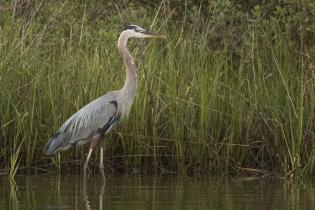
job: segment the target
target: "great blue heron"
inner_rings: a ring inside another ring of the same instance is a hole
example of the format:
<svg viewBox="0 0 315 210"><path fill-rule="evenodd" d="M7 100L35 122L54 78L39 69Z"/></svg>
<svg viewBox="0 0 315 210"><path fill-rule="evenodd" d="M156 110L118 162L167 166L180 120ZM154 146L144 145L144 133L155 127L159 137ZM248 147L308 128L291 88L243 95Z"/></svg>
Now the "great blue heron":
<svg viewBox="0 0 315 210"><path fill-rule="evenodd" d="M47 143L44 148L46 155L51 155L56 153L56 152L65 150L76 144L81 144L90 143L90 147L84 166L84 175L86 175L86 171L88 167L88 163L94 148L100 140L104 140L105 135L109 133L117 123L123 119L128 113L133 103L136 91L136 69L134 63L134 61L127 48L127 42L129 38L134 37L140 38L153 37L164 37L156 33L148 31L136 25L127 25L121 33L118 40L118 48L120 56L121 56L126 67L126 76L124 85L122 89L109 92L98 98L86 105L73 115L65 122L54 136ZM105 179L103 160L103 154L104 146L101 142L100 151L100 168L103 176Z"/></svg>

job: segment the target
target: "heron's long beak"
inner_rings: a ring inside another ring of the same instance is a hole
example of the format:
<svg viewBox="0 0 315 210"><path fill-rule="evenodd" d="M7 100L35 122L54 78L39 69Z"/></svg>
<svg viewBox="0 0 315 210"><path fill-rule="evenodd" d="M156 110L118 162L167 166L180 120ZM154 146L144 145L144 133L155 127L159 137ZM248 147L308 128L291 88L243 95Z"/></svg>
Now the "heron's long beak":
<svg viewBox="0 0 315 210"><path fill-rule="evenodd" d="M166 36L164 35L159 34L155 32L149 31L142 31L144 32L140 32L145 35L147 36L145 37L153 37L162 38L166 38Z"/></svg>

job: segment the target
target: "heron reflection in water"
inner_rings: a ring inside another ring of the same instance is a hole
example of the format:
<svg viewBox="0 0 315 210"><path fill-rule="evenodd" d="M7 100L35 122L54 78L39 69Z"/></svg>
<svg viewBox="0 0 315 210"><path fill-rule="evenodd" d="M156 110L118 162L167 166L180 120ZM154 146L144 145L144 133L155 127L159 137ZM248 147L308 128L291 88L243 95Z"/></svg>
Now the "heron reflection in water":
<svg viewBox="0 0 315 210"><path fill-rule="evenodd" d="M91 205L89 199L88 193L87 191L86 180L84 177L83 184L83 199L85 206L86 210L92 210ZM107 182L105 181L104 181L101 186L100 188L99 195L99 210L103 210L103 198L105 190L105 187Z"/></svg>

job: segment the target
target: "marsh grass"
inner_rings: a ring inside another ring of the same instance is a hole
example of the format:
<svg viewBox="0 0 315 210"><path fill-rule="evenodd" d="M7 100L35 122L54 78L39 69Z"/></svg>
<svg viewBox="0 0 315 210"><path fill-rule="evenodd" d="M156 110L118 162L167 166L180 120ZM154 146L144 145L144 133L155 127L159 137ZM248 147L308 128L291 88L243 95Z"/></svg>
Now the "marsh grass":
<svg viewBox="0 0 315 210"><path fill-rule="evenodd" d="M315 111L315 85L314 43L306 39L309 33L314 35L314 31L303 18L314 18L315 13L294 15L291 7L279 8L275 7L273 15L264 16L263 9L258 6L243 14L233 3L219 4L209 13L201 14L198 8L187 10L184 17L179 20L172 16L172 8L160 6L155 15L144 16L140 11L131 18L140 25L147 26L154 21L154 28L168 35L167 40L132 40L129 45L138 67L138 90L136 100L129 117L120 127L107 138L106 153L107 169L132 173L145 172L180 172L192 174L219 173L239 175L263 175L278 174L289 177L299 177L314 171ZM14 177L19 165L28 168L57 168L61 171L83 163L75 160L84 160L86 152L83 147L70 150L52 158L44 156L42 149L49 137L55 133L65 120L84 105L107 91L120 88L124 81L124 68L116 50L116 42L120 24L118 15L110 18L96 19L87 5L79 6L69 3L51 3L32 7L24 13L13 17L9 11L2 15L0 38L0 90L1 137L0 167ZM127 17L128 11L122 10L122 16Z"/></svg>

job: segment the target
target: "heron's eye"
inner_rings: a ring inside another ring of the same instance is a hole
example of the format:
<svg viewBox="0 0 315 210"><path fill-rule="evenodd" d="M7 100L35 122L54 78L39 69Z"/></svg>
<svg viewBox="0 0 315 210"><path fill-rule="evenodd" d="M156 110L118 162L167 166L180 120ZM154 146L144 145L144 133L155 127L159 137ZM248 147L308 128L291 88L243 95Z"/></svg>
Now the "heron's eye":
<svg viewBox="0 0 315 210"><path fill-rule="evenodd" d="M142 32L137 28L133 29L136 31L134 32Z"/></svg>

